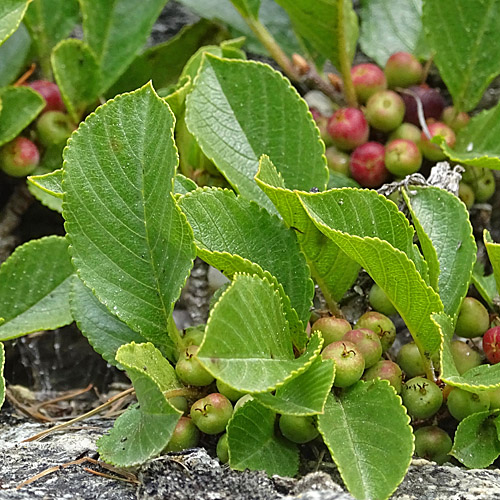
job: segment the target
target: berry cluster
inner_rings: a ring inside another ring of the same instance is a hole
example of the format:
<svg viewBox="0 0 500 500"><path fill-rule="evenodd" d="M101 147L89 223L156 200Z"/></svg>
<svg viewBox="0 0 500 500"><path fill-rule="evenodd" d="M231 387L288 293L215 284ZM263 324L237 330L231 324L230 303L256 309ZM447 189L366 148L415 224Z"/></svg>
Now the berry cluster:
<svg viewBox="0 0 500 500"><path fill-rule="evenodd" d="M453 148L456 141L455 133L467 125L469 117L465 112L456 113L453 107L445 107L445 102L439 91L423 83L424 73L421 63L412 55L404 52L397 52L388 59L384 69L370 63L360 64L352 68L351 75L358 102L362 104L362 109L350 107L337 109L331 116L323 116L317 109L311 109L327 148L326 155L330 169L351 177L363 187L376 189L391 177L401 178L420 170L424 159L431 163L446 159L440 147L430 141L434 136L442 136L449 147ZM460 196L469 208L476 201L481 202L490 199L495 189L493 174L490 170L474 167L467 169L460 191Z"/></svg>
<svg viewBox="0 0 500 500"><path fill-rule="evenodd" d="M31 138L19 135L0 149L0 168L7 174L14 177L23 177L32 173L40 163L40 158L46 149L56 146L61 148L76 127L69 116L65 111L65 107L58 86L54 83L44 80L34 80L27 85L40 94L46 102L45 106L37 120L34 129L27 129L23 132Z"/></svg>

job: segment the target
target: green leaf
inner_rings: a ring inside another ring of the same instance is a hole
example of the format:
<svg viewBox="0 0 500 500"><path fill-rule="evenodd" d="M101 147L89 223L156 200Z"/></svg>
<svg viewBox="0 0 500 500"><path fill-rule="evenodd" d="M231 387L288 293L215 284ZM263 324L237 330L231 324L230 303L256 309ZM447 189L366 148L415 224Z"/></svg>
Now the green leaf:
<svg viewBox="0 0 500 500"><path fill-rule="evenodd" d="M33 196L43 205L52 210L62 213L62 198L54 196L45 190L42 189L36 184L28 182L27 185L28 189Z"/></svg>
<svg viewBox="0 0 500 500"><path fill-rule="evenodd" d="M62 199L63 197L62 183L63 171L62 169L58 169L49 173L41 175L35 175L27 177L28 185L32 184L43 190L49 194L55 197Z"/></svg>
<svg viewBox="0 0 500 500"><path fill-rule="evenodd" d="M495 275L491 274L487 276L485 274L484 265L480 261L476 261L473 270L472 279L472 283L481 296L491 308L494 304L493 300L498 297L498 293Z"/></svg>
<svg viewBox="0 0 500 500"><path fill-rule="evenodd" d="M498 141L498 137L500 133L500 103L488 110L483 111L472 118L466 127L457 133L457 139L456 144L452 150L442 138L440 146L445 153L451 160L466 165L472 165L494 169L500 169L500 146Z"/></svg>
<svg viewBox="0 0 500 500"><path fill-rule="evenodd" d="M314 285L310 277L309 269L293 232L285 226L281 220L270 214L254 203L237 196L232 191L206 188L192 192L181 199L179 204L193 230L199 257L223 272L230 278L236 272L254 272L242 259L255 263L275 277L282 285L300 319L304 325L308 322L314 293Z"/></svg>
<svg viewBox="0 0 500 500"><path fill-rule="evenodd" d="M257 19L259 14L260 4L260 0L231 0L231 2L238 10L244 17L251 17Z"/></svg>
<svg viewBox="0 0 500 500"><path fill-rule="evenodd" d="M443 311L443 306L438 295L426 282L423 277L427 272L426 266L417 248L413 243L413 230L404 216L391 201L373 191L344 188L321 193L310 194L298 193L301 202L318 229L340 246L347 255L356 260L385 292L405 322L421 353L428 359L439 352L441 345L441 333L430 317L431 313Z"/></svg>
<svg viewBox="0 0 500 500"><path fill-rule="evenodd" d="M102 459L107 462L120 467L126 467L140 464L161 453L170 440L181 413L169 404L162 391L162 382L169 377L173 369L158 351L152 350L151 344L132 344L121 346L117 354L117 362L124 366L133 384L139 404L130 408L116 420L114 427L109 432L98 440L98 450Z"/></svg>
<svg viewBox="0 0 500 500"><path fill-rule="evenodd" d="M241 470L264 470L269 476L276 475L292 477L297 474L299 462L299 451L297 446L280 436L275 435L275 426L276 414L256 401L249 401L236 411L229 422L227 428L229 455L229 463L232 469Z"/></svg>
<svg viewBox="0 0 500 500"><path fill-rule="evenodd" d="M254 394L253 397L263 405L277 413L283 414L303 416L319 414L323 412L327 397L331 390L335 374L335 363L331 360L322 360L320 356L314 360L312 364L305 372L289 381L277 389L275 396L270 393Z"/></svg>
<svg viewBox="0 0 500 500"><path fill-rule="evenodd" d="M333 171L329 171L329 178L327 186L327 190L334 188L350 187L359 188L360 186L355 180L341 173Z"/></svg>
<svg viewBox="0 0 500 500"><path fill-rule="evenodd" d="M186 103L186 122L189 130L195 137L206 156L211 159L236 190L243 196L257 202L273 212L274 207L254 181L261 154L267 154L275 164L288 188L308 190L314 187L324 190L327 182L328 172L324 155L324 146L306 104L283 76L268 66L252 61L226 60L206 54L194 84L194 88Z"/></svg>
<svg viewBox="0 0 500 500"><path fill-rule="evenodd" d="M497 459L500 454L500 443L498 438L496 422L498 419L499 410L475 413L467 417L459 423L458 427L455 434L453 447L450 454L456 458L468 468L480 469L488 467Z"/></svg>
<svg viewBox="0 0 500 500"><path fill-rule="evenodd" d="M146 340L139 334L130 329L127 325L110 312L97 298L88 287L86 287L80 279L74 279L70 294L70 305L72 315L82 333L87 339L92 347L109 363L116 366L117 365L116 354L120 347L131 342L143 343Z"/></svg>
<svg viewBox="0 0 500 500"><path fill-rule="evenodd" d="M286 189L282 178L268 157L264 156L260 160L259 171L255 179L258 185L270 199L288 226L295 231L301 248L304 253L314 279L321 289L329 305L333 301L339 301L356 280L360 266L343 252L340 247L318 230L307 214L296 193Z"/></svg>
<svg viewBox="0 0 500 500"><path fill-rule="evenodd" d="M348 41L348 49L350 60L354 57L358 35L358 19L353 9L352 0L344 0L344 14L343 25L341 29L338 8L338 0L317 0L313 3L309 0L275 0L278 4L282 6L289 15L295 30L316 50L331 61L338 70L340 66L338 45L339 31L345 30Z"/></svg>
<svg viewBox="0 0 500 500"><path fill-rule="evenodd" d="M34 120L45 106L45 102L41 95L28 87L7 87L0 90L0 97L2 104L2 110L0 114L0 146L14 139L25 128Z"/></svg>
<svg viewBox="0 0 500 500"><path fill-rule="evenodd" d="M408 205L413 222L416 228L422 250L429 268L429 274L430 284L439 295L444 307L444 311L455 323L462 300L467 294L474 264L477 250L467 209L458 197L447 191L436 187L427 187L423 188L417 186L403 192Z"/></svg>
<svg viewBox="0 0 500 500"><path fill-rule="evenodd" d="M450 344L453 337L454 329L452 319L443 313L432 315L432 319L442 332L443 342L441 357L441 380L449 385L473 392L480 390L489 389L500 387L500 364L493 365L487 364L480 365L469 370L461 376L457 369L450 348Z"/></svg>
<svg viewBox="0 0 500 500"><path fill-rule="evenodd" d="M488 230L484 230L483 239L493 271L493 273L496 283L497 291L500 291L500 244L494 243Z"/></svg>
<svg viewBox="0 0 500 500"><path fill-rule="evenodd" d="M5 380L3 375L4 371L5 357L5 353L3 343L0 343L0 410L5 400Z"/></svg>
<svg viewBox="0 0 500 500"><path fill-rule="evenodd" d="M174 194L184 195L188 193L197 189L198 187L196 183L190 179L181 174L176 174L174 180Z"/></svg>
<svg viewBox="0 0 500 500"><path fill-rule="evenodd" d="M61 92L62 97L68 111L74 121L78 123L88 106L94 103L99 94L100 86L100 78L99 67L95 58L89 47L79 40L75 39L67 39L59 43L54 49L51 56L52 65L55 78Z"/></svg>
<svg viewBox="0 0 500 500"><path fill-rule="evenodd" d="M16 79L25 66L28 55L30 51L31 39L25 25L21 24L11 37L0 47L0 87L8 85Z"/></svg>
<svg viewBox="0 0 500 500"><path fill-rule="evenodd" d="M83 22L84 40L94 53L101 69L101 92L107 90L125 71L135 58L138 51L146 42L154 23L168 0L143 0L139 3L135 0L79 0L83 16Z"/></svg>
<svg viewBox="0 0 500 500"><path fill-rule="evenodd" d="M390 0L363 0L360 14L362 25L360 40L360 44L364 53L376 61L379 66L383 67L388 59L393 53L401 51L416 54L423 38L422 17L422 0L398 0L397 6Z"/></svg>
<svg viewBox="0 0 500 500"><path fill-rule="evenodd" d="M331 394L327 401L324 414L318 416L318 427L329 450L350 493L358 499L388 499L403 479L410 464L413 451L413 436L406 411L392 386L385 379L367 382L359 382L343 391L340 395Z"/></svg>
<svg viewBox="0 0 500 500"><path fill-rule="evenodd" d="M0 325L0 340L6 340L42 330L52 330L68 324L73 321L69 306L68 296L74 272L68 253L68 244L64 238L56 236L51 236L37 240L33 240L18 247L10 257L0 266L0 315L4 320Z"/></svg>
<svg viewBox="0 0 500 500"><path fill-rule="evenodd" d="M23 18L31 0L3 0L0 6L0 45L2 45L18 28Z"/></svg>
<svg viewBox="0 0 500 500"><path fill-rule="evenodd" d="M242 274L236 274L233 281L212 309L206 327L204 340L197 354L199 361L215 378L220 379L235 389L245 392L268 392L306 370L318 354L321 347L321 341L318 336L313 336L304 354L296 359L293 350L292 336L285 318L280 295L271 282L264 278Z"/></svg>
<svg viewBox="0 0 500 500"><path fill-rule="evenodd" d="M51 73L50 60L50 54L53 48L60 41L69 36L79 19L79 9L77 0L34 0L31 4L25 16L24 21L29 31L43 71L46 77L50 77Z"/></svg>
<svg viewBox="0 0 500 500"><path fill-rule="evenodd" d="M219 33L219 27L202 19L196 24L184 27L177 35L165 42L154 46L146 50L135 58L127 69L112 87L108 90L107 95L111 97L123 92L135 89L152 80L154 87L158 89L172 85L176 83L185 65L193 54L197 51L200 46L213 43Z"/></svg>
<svg viewBox="0 0 500 500"><path fill-rule="evenodd" d="M447 88L452 96L454 105L457 110L469 111L475 107L493 78L500 73L500 54L496 47L497 34L500 29L500 4L495 0L477 0L473 2L457 2L453 0L424 0L423 9L423 21L428 43L434 54L434 61Z"/></svg>
<svg viewBox="0 0 500 500"><path fill-rule="evenodd" d="M195 253L192 232L185 218L176 205L172 193L177 156L173 138L174 118L167 105L148 84L135 92L119 96L101 107L87 118L73 135L64 153L63 189L65 193L63 210L74 263L82 280L110 310L133 329L158 346L171 343L166 334L169 317L191 268Z"/></svg>

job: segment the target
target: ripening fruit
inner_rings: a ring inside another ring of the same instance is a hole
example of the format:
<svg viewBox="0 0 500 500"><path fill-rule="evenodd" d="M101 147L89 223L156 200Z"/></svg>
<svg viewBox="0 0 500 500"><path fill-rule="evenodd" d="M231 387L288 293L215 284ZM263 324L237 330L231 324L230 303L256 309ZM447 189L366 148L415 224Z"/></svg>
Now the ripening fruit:
<svg viewBox="0 0 500 500"><path fill-rule="evenodd" d="M399 365L389 360L380 360L373 366L364 372L363 379L367 381L379 378L379 379L386 380L392 385L398 394L401 392L402 386L402 372Z"/></svg>
<svg viewBox="0 0 500 500"><path fill-rule="evenodd" d="M368 100L366 104L366 117L370 125L376 129L385 132L392 131L402 124L405 111L404 103L400 96L392 90L384 90L374 93Z"/></svg>
<svg viewBox="0 0 500 500"><path fill-rule="evenodd" d="M305 416L281 415L279 422L280 430L284 437L293 442L299 444L306 443L316 438L319 434L316 425L314 416Z"/></svg>
<svg viewBox="0 0 500 500"><path fill-rule="evenodd" d="M419 457L435 462L440 465L450 460L449 452L452 450L452 441L449 435L442 429L436 426L425 426L414 431L415 443L415 454Z"/></svg>
<svg viewBox="0 0 500 500"><path fill-rule="evenodd" d="M16 177L23 177L32 173L38 165L40 157L37 146L33 142L26 138L19 136L3 146L0 150L0 166L3 171L9 175Z"/></svg>
<svg viewBox="0 0 500 500"><path fill-rule="evenodd" d="M431 118L436 120L440 119L445 106L444 100L438 90L424 86L412 86L407 89L419 98L422 104L425 121ZM417 103L414 96L406 93L402 93L402 98L405 105L405 114L404 121L416 125L420 125L417 110Z"/></svg>
<svg viewBox="0 0 500 500"><path fill-rule="evenodd" d="M311 330L320 332L324 340L324 344L323 347L325 347L333 342L341 340L347 332L351 330L351 326L349 322L342 318L330 317L323 317L315 321L312 326Z"/></svg>
<svg viewBox="0 0 500 500"><path fill-rule="evenodd" d="M43 112L52 111L65 111L65 106L63 102L59 88L55 83L45 80L36 80L26 84L42 96L46 103L46 105Z"/></svg>
<svg viewBox="0 0 500 500"><path fill-rule="evenodd" d="M321 355L323 359L333 359L335 362L335 372L334 387L346 387L352 385L360 379L363 373L365 366L365 361L360 351L356 345L351 342L345 341L338 341L330 344L322 351Z"/></svg>
<svg viewBox="0 0 500 500"><path fill-rule="evenodd" d="M377 188L385 182L389 175L384 163L385 149L382 144L375 142L368 142L356 148L351 155L350 164L350 169L351 177L355 179L362 187L371 188Z"/></svg>
<svg viewBox="0 0 500 500"><path fill-rule="evenodd" d="M348 331L344 336L342 340L346 340L355 344L361 352L365 361L365 369L369 368L376 364L382 355L382 346L379 338L377 334L371 330L364 328L366 329L357 329Z"/></svg>
<svg viewBox="0 0 500 500"><path fill-rule="evenodd" d="M470 120L470 116L466 113L462 111L457 114L453 106L449 106L444 109L442 117L442 121L452 129L456 133L465 128Z"/></svg>
<svg viewBox="0 0 500 500"><path fill-rule="evenodd" d="M396 337L396 328L392 320L383 314L374 311L370 311L363 314L358 320L355 326L357 328L367 328L375 332L379 336L383 351L386 352L392 345Z"/></svg>
<svg viewBox="0 0 500 500"><path fill-rule="evenodd" d="M185 329L184 334L182 338L185 348L191 345L200 346L204 338L205 326L204 324L200 325L189 327Z"/></svg>
<svg viewBox="0 0 500 500"><path fill-rule="evenodd" d="M226 397L219 393L213 393L193 403L190 411L190 415L194 423L200 430L206 434L217 434L224 431L228 422L232 415L233 411L233 407L231 403Z"/></svg>
<svg viewBox="0 0 500 500"><path fill-rule="evenodd" d="M447 406L450 413L456 420L460 421L472 414L488 410L490 406L490 399L487 391L483 391L475 393L466 391L453 386L447 398Z"/></svg>
<svg viewBox="0 0 500 500"><path fill-rule="evenodd" d="M384 70L388 85L390 88L401 87L407 87L418 84L422 80L423 70L421 63L411 54L406 52L396 52L390 56L386 63Z"/></svg>
<svg viewBox="0 0 500 500"><path fill-rule="evenodd" d="M423 376L425 373L425 368L423 360L417 345L413 342L409 342L401 347L397 356L397 362L400 367L408 378L412 378L418 376Z"/></svg>
<svg viewBox="0 0 500 500"><path fill-rule="evenodd" d="M455 333L459 336L467 338L472 338L482 336L488 328L490 324L488 311L478 300L472 297L465 297L460 308L455 328Z"/></svg>
<svg viewBox="0 0 500 500"><path fill-rule="evenodd" d="M438 144L432 143L425 133L426 132L422 131L419 146L422 153L425 158L431 161L439 161L444 160L446 156ZM436 122L428 124L428 128L431 138L438 136L442 136L449 147L453 148L455 144L456 140L455 134L451 128L441 122Z"/></svg>
<svg viewBox="0 0 500 500"><path fill-rule="evenodd" d="M343 150L351 150L364 143L368 140L369 132L369 128L368 123L363 113L359 110L355 108L341 108L334 112L330 118L328 124L328 131L335 146Z"/></svg>
<svg viewBox="0 0 500 500"><path fill-rule="evenodd" d="M349 176L349 163L350 159L349 155L344 152L340 151L336 148L334 146L326 147L325 154L327 161L328 167L331 171L338 172L344 175Z"/></svg>
<svg viewBox="0 0 500 500"><path fill-rule="evenodd" d="M352 66L351 73L352 82L358 99L361 103L365 103L372 95L381 90L385 90L387 87L387 81L384 73L376 64L366 63Z"/></svg>
<svg viewBox="0 0 500 500"><path fill-rule="evenodd" d="M500 362L500 326L496 326L487 330L484 334L482 340L483 350L487 359L491 364L495 364Z"/></svg>
<svg viewBox="0 0 500 500"><path fill-rule="evenodd" d="M200 432L193 422L191 418L187 417L181 417L175 428L172 436L164 451L167 452L175 452L190 448L196 447L199 441Z"/></svg>
<svg viewBox="0 0 500 500"><path fill-rule="evenodd" d="M375 283L370 290L368 297L369 302L372 308L376 311L388 316L393 315L398 313L396 309L382 288L381 288Z"/></svg>
<svg viewBox="0 0 500 500"><path fill-rule="evenodd" d="M391 141L395 139L404 139L409 140L417 144L419 143L421 134L421 130L416 126L410 123L403 123L390 134L388 139Z"/></svg>
<svg viewBox="0 0 500 500"><path fill-rule="evenodd" d="M39 141L47 147L53 145L64 144L76 128L70 117L66 114L60 111L48 111L40 116L36 123L36 129Z"/></svg>
<svg viewBox="0 0 500 500"><path fill-rule="evenodd" d="M194 345L190 345L182 352L176 364L175 369L176 373L180 380L186 384L197 386L204 386L208 385L214 381L214 377L199 363L195 356L198 351L199 347Z"/></svg>
<svg viewBox="0 0 500 500"><path fill-rule="evenodd" d="M464 342L459 340L453 340L450 344L450 350L454 360L455 365L459 374L463 374L470 369L480 365L482 361L481 356L478 351L477 351ZM483 338L483 347L484 345L484 336Z"/></svg>
<svg viewBox="0 0 500 500"><path fill-rule="evenodd" d="M415 173L420 169L422 162L422 155L417 145L411 141L403 139L396 139L386 144L385 157L385 164L388 171L399 177L403 177Z"/></svg>
<svg viewBox="0 0 500 500"><path fill-rule="evenodd" d="M407 409L410 416L415 419L425 419L434 415L441 407L443 400L443 395L441 390L434 382L422 377L414 377L403 384L401 395L403 402Z"/></svg>

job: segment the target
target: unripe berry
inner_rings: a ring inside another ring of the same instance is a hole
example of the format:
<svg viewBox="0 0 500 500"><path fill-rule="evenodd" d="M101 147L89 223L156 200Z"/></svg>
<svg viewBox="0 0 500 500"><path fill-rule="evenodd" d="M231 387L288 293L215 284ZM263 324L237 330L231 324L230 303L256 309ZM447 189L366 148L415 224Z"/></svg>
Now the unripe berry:
<svg viewBox="0 0 500 500"><path fill-rule="evenodd" d="M323 347L325 347L333 342L341 340L347 332L351 330L351 326L349 322L342 318L330 317L323 317L314 322L312 326L312 331L319 331L324 339L324 343Z"/></svg>
<svg viewBox="0 0 500 500"><path fill-rule="evenodd" d="M191 345L184 350L176 364L175 369L177 375L181 381L187 384L197 386L204 386L208 385L214 381L214 377L203 367L195 357L195 356L198 351L199 347L194 345Z"/></svg>
<svg viewBox="0 0 500 500"><path fill-rule="evenodd" d="M396 139L386 144L385 157L385 164L388 171L397 176L402 177L415 173L420 169L422 162L422 155L417 145L411 141L403 139Z"/></svg>
<svg viewBox="0 0 500 500"><path fill-rule="evenodd" d="M465 167L465 171L462 176L462 180L472 187L475 195L475 200L479 203L487 202L495 192L495 180L492 171L486 168L482 168L480 167L467 165Z"/></svg>
<svg viewBox="0 0 500 500"><path fill-rule="evenodd" d="M321 355L323 359L333 359L335 362L335 372L334 387L346 387L352 385L360 379L365 367L365 361L359 349L353 343L346 341L338 341L330 344L323 350Z"/></svg>
<svg viewBox="0 0 500 500"><path fill-rule="evenodd" d="M229 453L228 438L227 433L223 433L218 440L216 448L216 453L218 458L221 463L227 463L229 460Z"/></svg>
<svg viewBox="0 0 500 500"><path fill-rule="evenodd" d="M186 348L191 345L200 346L203 340L204 336L205 329L205 325L197 325L199 326L194 326L186 328L184 334L182 338L184 344Z"/></svg>
<svg viewBox="0 0 500 500"><path fill-rule="evenodd" d="M37 146L31 141L23 137L18 136L13 140L3 146L0 150L0 166L6 174L16 177L22 177L28 175L34 171L39 162L40 156Z"/></svg>
<svg viewBox="0 0 500 500"><path fill-rule="evenodd" d="M359 110L355 108L342 108L334 112L328 123L328 131L335 146L344 150L351 150L364 143L368 140L369 132L369 128L368 123L363 113Z"/></svg>
<svg viewBox="0 0 500 500"><path fill-rule="evenodd" d="M404 103L400 96L392 90L383 90L372 95L368 100L366 106L366 117L370 125L376 129L384 132L388 132L395 129L402 124L405 111Z"/></svg>
<svg viewBox="0 0 500 500"><path fill-rule="evenodd" d="M490 402L488 392L484 391L476 393L470 392L454 387L453 387L448 396L447 401L447 406L450 413L455 419L460 421L474 413L485 411L489 410Z"/></svg>
<svg viewBox="0 0 500 500"><path fill-rule="evenodd" d="M366 329L359 329L348 331L344 336L342 340L346 340L355 344L361 352L365 361L365 369L370 368L378 362L382 354L382 346L379 338L377 334L371 330L364 328Z"/></svg>
<svg viewBox="0 0 500 500"><path fill-rule="evenodd" d="M350 169L351 175L362 187L375 188L383 184L387 179L389 174L385 166L384 160L385 154L385 149L383 145L376 142L368 142L355 149L351 155L350 164Z"/></svg>
<svg viewBox="0 0 500 500"><path fill-rule="evenodd" d="M279 424L280 430L284 437L293 442L299 444L306 443L316 438L319 434L315 422L315 418L311 416L280 415Z"/></svg>
<svg viewBox="0 0 500 500"><path fill-rule="evenodd" d="M430 142L430 140L422 130L419 146L422 153L425 158L431 161L441 161L447 157L438 145ZM441 122L436 122L428 124L428 128L431 138L438 136L443 136L447 145L451 148L454 147L456 140L455 134L451 128Z"/></svg>
<svg viewBox="0 0 500 500"><path fill-rule="evenodd" d="M406 52L396 52L390 56L386 63L384 70L389 88L402 87L407 87L418 84L422 80L423 70L422 66L420 63L413 55Z"/></svg>
<svg viewBox="0 0 500 500"><path fill-rule="evenodd" d="M441 407L443 399L443 395L440 389L434 382L422 377L415 377L407 381L403 386L401 396L410 416L416 419L425 419L434 415Z"/></svg>
<svg viewBox="0 0 500 500"><path fill-rule="evenodd" d="M53 145L64 144L71 134L75 129L75 126L70 117L66 114L60 111L49 111L42 114L36 123L36 129L39 141L47 147Z"/></svg>
<svg viewBox="0 0 500 500"><path fill-rule="evenodd" d="M384 73L376 64L366 63L352 66L351 73L352 82L358 99L361 103L365 103L370 97L370 96L379 91L387 88L387 81Z"/></svg>
<svg viewBox="0 0 500 500"><path fill-rule="evenodd" d="M310 108L310 111L313 117L320 132L321 139L322 139L326 146L332 145L332 139L328 132L328 125L329 117L325 116L315 108Z"/></svg>
<svg viewBox="0 0 500 500"><path fill-rule="evenodd" d="M478 352L462 341L457 340L453 340L450 344L450 350L454 360L455 365L459 374L463 374L470 369L480 365L482 361L481 356Z"/></svg>
<svg viewBox="0 0 500 500"><path fill-rule="evenodd" d="M475 194L473 188L468 184L460 180L459 187L458 196L466 206L469 210L475 202Z"/></svg>
<svg viewBox="0 0 500 500"><path fill-rule="evenodd" d="M326 148L325 155L327 159L328 168L332 171L340 173L344 175L349 176L349 163L350 159L349 155L339 150L333 146L329 146L331 147Z"/></svg>
<svg viewBox="0 0 500 500"><path fill-rule="evenodd" d="M235 402L246 394L233 388L221 380L217 379L216 381L216 385L219 392L230 400L230 401Z"/></svg>
<svg viewBox="0 0 500 500"><path fill-rule="evenodd" d="M228 422L232 415L233 411L233 407L231 403L226 397L219 393L213 393L193 403L191 408L190 415L197 428L206 434L217 434L224 431Z"/></svg>
<svg viewBox="0 0 500 500"><path fill-rule="evenodd" d="M36 80L26 84L42 96L46 103L46 105L43 112L52 111L65 111L65 106L63 102L59 88L55 83L49 81L43 80Z"/></svg>
<svg viewBox="0 0 500 500"><path fill-rule="evenodd" d="M389 382L394 388L398 394L401 392L402 386L402 375L401 368L395 363L389 360L381 360L364 372L363 379L369 381L377 378L390 381Z"/></svg>
<svg viewBox="0 0 500 500"><path fill-rule="evenodd" d="M379 336L383 351L386 352L392 345L396 337L396 329L394 324L390 318L380 313L374 311L370 311L363 314L358 320L355 326L357 328L367 328L375 332Z"/></svg>
<svg viewBox="0 0 500 500"><path fill-rule="evenodd" d="M453 106L449 106L444 109L442 117L442 121L452 129L456 133L465 128L470 120L470 116L466 113L462 111L457 114Z"/></svg>
<svg viewBox="0 0 500 500"><path fill-rule="evenodd" d="M414 432L415 442L415 454L419 457L435 462L440 465L450 460L449 452L451 451L452 445L452 441L449 435L442 429L436 426L426 426L418 429Z"/></svg>
<svg viewBox="0 0 500 500"><path fill-rule="evenodd" d="M487 359L491 364L495 364L500 362L500 326L496 326L487 330L483 336L482 343L484 352Z"/></svg>
<svg viewBox="0 0 500 500"><path fill-rule="evenodd" d="M167 452L175 452L190 448L196 447L198 443L200 434L198 429L193 422L191 418L187 417L181 417L175 428L172 436L164 451Z"/></svg>
<svg viewBox="0 0 500 500"><path fill-rule="evenodd" d="M485 333L489 326L489 314L486 308L477 299L470 297L466 297L461 305L455 328L455 333L459 336L469 338L481 336Z"/></svg>
<svg viewBox="0 0 500 500"><path fill-rule="evenodd" d="M371 306L374 310L388 316L393 315L398 313L396 309L382 288L381 288L375 283L370 290L368 298Z"/></svg>
<svg viewBox="0 0 500 500"><path fill-rule="evenodd" d="M418 96L422 104L425 120L432 118L436 120L440 119L444 109L445 102L438 90L424 86L413 86L408 88L409 91ZM402 93L402 97L405 105L405 114L404 121L418 126L419 122L417 110L417 103L414 96L406 93Z"/></svg>
<svg viewBox="0 0 500 500"><path fill-rule="evenodd" d="M408 378L412 378L417 376L421 376L425 374L425 368L423 360L417 345L413 342L409 342L401 347L397 356L397 362Z"/></svg>
<svg viewBox="0 0 500 500"><path fill-rule="evenodd" d="M417 144L419 143L421 135L421 130L416 126L410 123L403 123L390 134L388 140L391 141L395 139L404 139L409 140Z"/></svg>

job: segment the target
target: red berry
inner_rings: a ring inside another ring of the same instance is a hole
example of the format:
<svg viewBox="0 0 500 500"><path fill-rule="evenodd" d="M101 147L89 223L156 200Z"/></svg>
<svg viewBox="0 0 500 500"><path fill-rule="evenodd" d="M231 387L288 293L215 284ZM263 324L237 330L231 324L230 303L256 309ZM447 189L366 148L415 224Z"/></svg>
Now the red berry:
<svg viewBox="0 0 500 500"><path fill-rule="evenodd" d="M63 102L59 88L55 83L49 81L43 80L36 80L29 83L28 82L28 86L39 93L44 99L46 101L46 105L43 112L50 111L65 111L65 106Z"/></svg>
<svg viewBox="0 0 500 500"><path fill-rule="evenodd" d="M379 91L387 88L387 81L384 72L379 67L374 64L368 63L353 66L351 70L351 78L358 98L361 103L365 103L371 95Z"/></svg>
<svg viewBox="0 0 500 500"><path fill-rule="evenodd" d="M483 349L487 359L491 364L495 364L500 362L500 327L499 326L488 329L484 334L482 342L483 344Z"/></svg>
<svg viewBox="0 0 500 500"><path fill-rule="evenodd" d="M385 150L384 145L374 142L367 142L354 150L351 156L350 165L351 176L363 187L373 188L378 187L385 182L388 176L388 172L384 164Z"/></svg>
<svg viewBox="0 0 500 500"><path fill-rule="evenodd" d="M431 161L439 161L444 160L446 156L441 149L439 145L430 142L425 132L422 132L419 146L424 157ZM428 129L432 138L439 135L443 136L447 145L452 148L454 147L456 141L456 137L452 129L443 123L441 122L436 122L428 124Z"/></svg>
<svg viewBox="0 0 500 500"><path fill-rule="evenodd" d="M423 69L420 63L412 54L405 52L396 52L390 56L386 63L384 70L388 85L390 88L401 87L408 87L419 83L422 79Z"/></svg>
<svg viewBox="0 0 500 500"><path fill-rule="evenodd" d="M441 117L445 105L444 100L440 93L435 89L429 88L425 86L413 86L407 89L418 96L422 103L425 120L432 118L439 120ZM413 95L402 93L402 97L404 102L406 111L404 121L419 126L419 121L417 111L417 103L415 98Z"/></svg>
<svg viewBox="0 0 500 500"><path fill-rule="evenodd" d="M22 177L28 175L33 172L39 163L40 155L37 147L33 142L26 138L18 136L12 141L3 146L0 150L0 168L9 175L16 177Z"/></svg>
<svg viewBox="0 0 500 500"><path fill-rule="evenodd" d="M341 149L347 150L351 150L364 143L368 140L369 132L369 128L368 123L363 113L359 110L355 108L341 108L334 113L330 118L328 124L328 131L332 138L334 145Z"/></svg>

